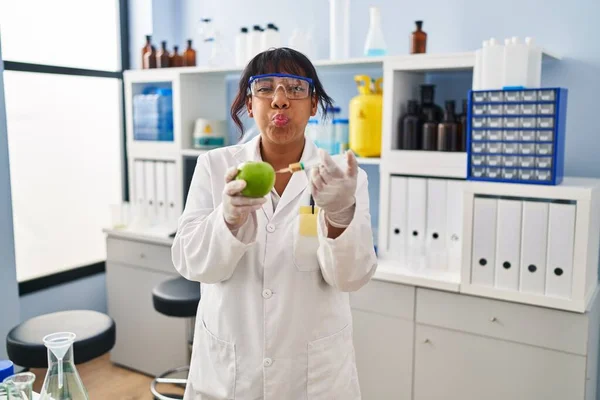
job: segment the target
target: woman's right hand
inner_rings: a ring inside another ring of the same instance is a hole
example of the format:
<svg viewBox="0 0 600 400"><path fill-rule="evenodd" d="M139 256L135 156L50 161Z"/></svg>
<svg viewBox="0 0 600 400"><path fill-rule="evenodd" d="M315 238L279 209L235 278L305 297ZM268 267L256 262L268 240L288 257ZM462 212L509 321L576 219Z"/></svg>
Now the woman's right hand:
<svg viewBox="0 0 600 400"><path fill-rule="evenodd" d="M223 213L225 221L230 230L234 231L240 228L247 220L249 215L262 207L266 200L265 198L251 198L241 195L241 191L247 186L244 180L235 180L238 173L238 167L232 167L227 170L225 177L226 184L223 193Z"/></svg>

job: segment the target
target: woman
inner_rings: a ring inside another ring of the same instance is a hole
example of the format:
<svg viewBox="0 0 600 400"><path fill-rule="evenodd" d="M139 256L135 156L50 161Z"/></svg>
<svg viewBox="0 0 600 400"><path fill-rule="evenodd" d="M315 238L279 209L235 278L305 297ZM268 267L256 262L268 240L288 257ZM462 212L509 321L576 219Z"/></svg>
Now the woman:
<svg viewBox="0 0 600 400"><path fill-rule="evenodd" d="M318 105L325 111L332 102L322 87L313 65L304 55L291 49L281 48L263 52L250 61L241 77L238 95L231 108L232 119L243 130L239 116L246 111L256 122L261 134L248 143L214 150L198 158L186 205L172 249L173 264L186 279L202 282L202 295L197 316L192 358L185 399L290 400L303 399L352 400L360 398L352 338L352 323L348 292L357 290L368 282L376 268L376 258L373 247L366 174L358 168L354 155L348 151L346 166L342 168L303 135L308 119L316 114ZM293 174L278 174L273 192L261 199L250 199L239 194L247 183L234 179L238 165L246 161L259 160L268 162L277 170L295 162L309 160L320 156L322 166Z"/></svg>

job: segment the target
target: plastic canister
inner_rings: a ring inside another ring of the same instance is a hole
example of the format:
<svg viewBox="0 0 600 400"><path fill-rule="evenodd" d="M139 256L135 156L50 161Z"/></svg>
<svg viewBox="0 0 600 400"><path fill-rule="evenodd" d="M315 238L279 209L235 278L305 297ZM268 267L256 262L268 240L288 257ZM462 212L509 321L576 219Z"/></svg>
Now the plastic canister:
<svg viewBox="0 0 600 400"><path fill-rule="evenodd" d="M375 93L371 89L371 77L364 75L359 75L354 78L358 85L359 95L355 96L350 102L349 119L349 148L356 154L361 157L377 157L381 155L382 117L382 86L383 78L380 78L375 81Z"/></svg>
<svg viewBox="0 0 600 400"><path fill-rule="evenodd" d="M225 146L227 142L227 126L225 121L219 120L209 120L200 118L195 121L195 128L193 134L193 142L194 148L201 149L212 149Z"/></svg>
<svg viewBox="0 0 600 400"><path fill-rule="evenodd" d="M6 378L13 375L14 373L14 364L9 360L0 360L0 382L3 382L5 378Z"/></svg>
<svg viewBox="0 0 600 400"><path fill-rule="evenodd" d="M349 149L349 119L334 119L333 124L335 135L334 148L332 154L342 154Z"/></svg>

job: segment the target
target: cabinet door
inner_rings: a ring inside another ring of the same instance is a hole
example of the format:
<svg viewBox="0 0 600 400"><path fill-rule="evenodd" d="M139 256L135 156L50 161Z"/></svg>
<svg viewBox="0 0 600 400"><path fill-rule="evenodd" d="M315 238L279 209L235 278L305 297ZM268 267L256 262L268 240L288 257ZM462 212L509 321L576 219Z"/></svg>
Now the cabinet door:
<svg viewBox="0 0 600 400"><path fill-rule="evenodd" d="M116 321L116 343L111 353L111 360L120 365L155 376L169 369L189 364L187 352L186 320L182 318L168 317L155 311L152 301L152 290L158 284L175 276L119 263L108 262L106 278L109 315Z"/></svg>
<svg viewBox="0 0 600 400"><path fill-rule="evenodd" d="M411 394L414 322L394 317L377 314L372 312L353 309L354 341L358 374L363 400L410 400Z"/></svg>
<svg viewBox="0 0 600 400"><path fill-rule="evenodd" d="M584 399L586 357L526 345L417 324L415 346L415 381L414 400L446 400L450 399L471 400L525 400L542 399L547 400Z"/></svg>

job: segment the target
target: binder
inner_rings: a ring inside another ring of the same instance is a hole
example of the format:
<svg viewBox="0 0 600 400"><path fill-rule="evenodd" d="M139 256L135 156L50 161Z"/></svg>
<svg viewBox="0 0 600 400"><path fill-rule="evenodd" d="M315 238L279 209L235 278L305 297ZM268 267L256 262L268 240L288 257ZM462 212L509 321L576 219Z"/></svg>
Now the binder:
<svg viewBox="0 0 600 400"><path fill-rule="evenodd" d="M147 214L146 214L149 219L150 224L154 224L156 222L157 214L156 200L155 169L155 161L144 161L144 169L146 206Z"/></svg>
<svg viewBox="0 0 600 400"><path fill-rule="evenodd" d="M390 199L389 203L390 221L388 239L388 252L397 256L401 256L405 253L407 234L407 201L408 197L407 193L408 187L408 182L406 177L390 177Z"/></svg>
<svg viewBox="0 0 600 400"><path fill-rule="evenodd" d="M132 199L133 198L135 202L135 214L139 216L145 214L146 206L146 201L144 169L144 160L134 160L133 193Z"/></svg>
<svg viewBox="0 0 600 400"><path fill-rule="evenodd" d="M574 204L570 204L550 203L549 208L546 280L545 294L552 297L567 298L571 298L574 243L576 207Z"/></svg>
<svg viewBox="0 0 600 400"><path fill-rule="evenodd" d="M155 165L156 171L156 177L155 181L156 189L156 201L158 219L161 223L167 220L167 198L166 175L166 162L162 161L157 161Z"/></svg>
<svg viewBox="0 0 600 400"><path fill-rule="evenodd" d="M477 197L474 199L473 212L473 235L472 239L471 282L474 285L489 286L494 286L494 278L496 235L497 211L497 200L495 199Z"/></svg>
<svg viewBox="0 0 600 400"><path fill-rule="evenodd" d="M546 270L546 259L548 231L549 203L539 202L524 201L522 213L521 256L520 291L533 294L544 295L545 290Z"/></svg>
<svg viewBox="0 0 600 400"><path fill-rule="evenodd" d="M446 206L447 206L446 215L446 243L448 254L448 270L451 272L460 273L462 262L462 245L463 209L463 182L458 180L447 180L447 191L446 195L447 199Z"/></svg>
<svg viewBox="0 0 600 400"><path fill-rule="evenodd" d="M427 199L427 180L423 178L411 178L408 178L408 208L407 212L408 234L408 251L413 256L418 256L423 255L424 251L426 227Z"/></svg>
<svg viewBox="0 0 600 400"><path fill-rule="evenodd" d="M445 180L437 179L427 179L426 225L425 238L426 253L429 259L428 261L429 267L436 269L447 269L447 261L444 254L446 250L446 210L447 184Z"/></svg>
<svg viewBox="0 0 600 400"><path fill-rule="evenodd" d="M515 200L507 200L499 199L497 205L497 220L495 268L495 287L501 289L519 291L520 262L521 232L522 212L522 202Z"/></svg>
<svg viewBox="0 0 600 400"><path fill-rule="evenodd" d="M177 194L177 181L176 164L173 162L167 162L166 165L166 178L167 200L167 211L168 223L176 225L180 215L180 207L179 200Z"/></svg>

